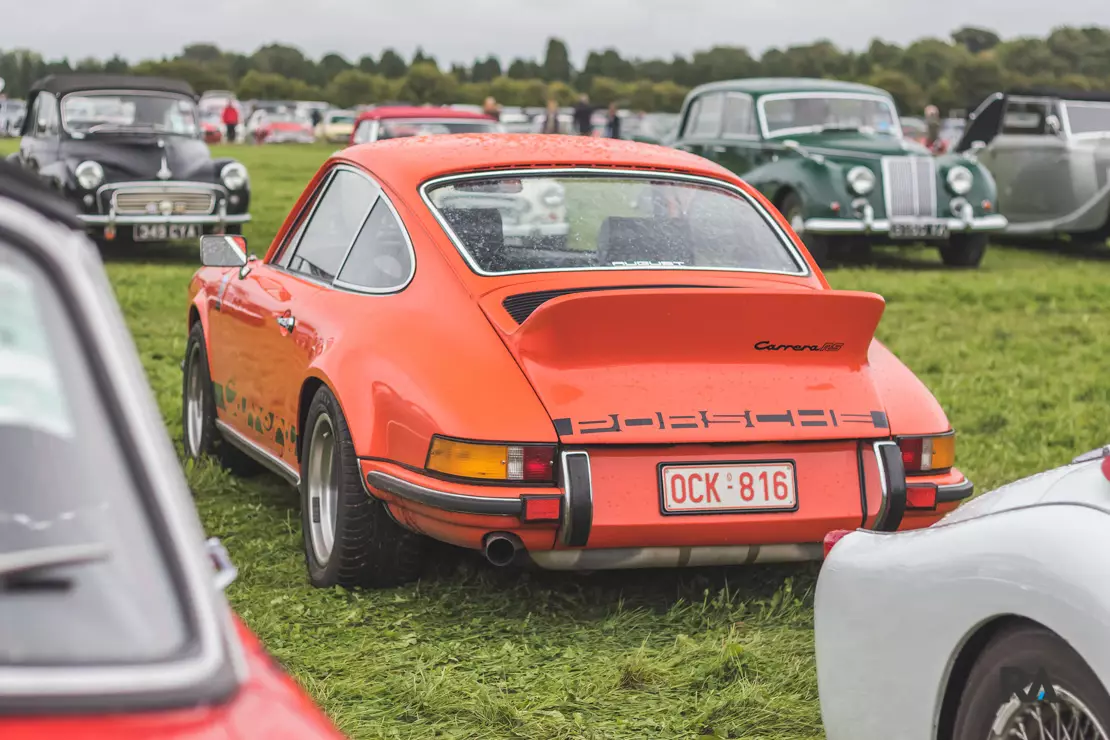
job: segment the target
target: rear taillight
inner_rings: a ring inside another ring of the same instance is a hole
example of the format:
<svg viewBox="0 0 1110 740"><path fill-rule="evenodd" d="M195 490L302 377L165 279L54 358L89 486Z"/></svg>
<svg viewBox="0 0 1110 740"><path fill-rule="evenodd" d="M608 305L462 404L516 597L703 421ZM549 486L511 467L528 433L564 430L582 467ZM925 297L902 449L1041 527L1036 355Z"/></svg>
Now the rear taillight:
<svg viewBox="0 0 1110 740"><path fill-rule="evenodd" d="M437 437L433 438L429 452L426 467L431 470L456 477L483 480L550 484L554 482L554 462L557 446L545 444L515 444L476 442Z"/></svg>
<svg viewBox="0 0 1110 740"><path fill-rule="evenodd" d="M851 530L835 530L826 534L823 541L823 554L825 558L827 558L834 546L846 535L851 533Z"/></svg>
<svg viewBox="0 0 1110 740"><path fill-rule="evenodd" d="M951 468L954 463L955 437L954 433L949 433L944 435L904 437L897 440L901 452L903 465L907 474L938 471L943 471Z"/></svg>

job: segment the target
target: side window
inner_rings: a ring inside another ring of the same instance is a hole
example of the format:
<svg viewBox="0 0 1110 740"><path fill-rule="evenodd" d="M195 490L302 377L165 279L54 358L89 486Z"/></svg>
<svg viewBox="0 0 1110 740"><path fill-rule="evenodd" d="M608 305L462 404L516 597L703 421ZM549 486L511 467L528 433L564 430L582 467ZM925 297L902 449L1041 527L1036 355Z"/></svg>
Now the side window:
<svg viewBox="0 0 1110 740"><path fill-rule="evenodd" d="M288 269L328 282L333 280L347 251L354 239L378 193L378 187L367 178L348 170L341 169L336 171L319 200L307 223L302 229L294 251L288 263Z"/></svg>
<svg viewBox="0 0 1110 740"><path fill-rule="evenodd" d="M1052 112L1050 104L1043 102L1027 102L1009 101L1004 114L1001 133L1011 135L1046 135L1048 132L1046 124L1047 116Z"/></svg>
<svg viewBox="0 0 1110 740"><path fill-rule="evenodd" d="M687 125L687 135L693 137L715 137L720 133L724 103L724 94L720 93L704 95L696 102L697 108L692 110L690 119Z"/></svg>
<svg viewBox="0 0 1110 740"><path fill-rule="evenodd" d="M364 120L358 124L353 139L355 144L365 143L369 141L371 122L370 120Z"/></svg>
<svg viewBox="0 0 1110 740"><path fill-rule="evenodd" d="M398 288L406 283L413 267L411 250L402 228L385 200L379 198L356 240L338 276L338 280L349 285L374 289L389 289Z"/></svg>
<svg viewBox="0 0 1110 740"><path fill-rule="evenodd" d="M745 95L732 93L726 94L723 119L723 137L750 137L756 134L752 99Z"/></svg>

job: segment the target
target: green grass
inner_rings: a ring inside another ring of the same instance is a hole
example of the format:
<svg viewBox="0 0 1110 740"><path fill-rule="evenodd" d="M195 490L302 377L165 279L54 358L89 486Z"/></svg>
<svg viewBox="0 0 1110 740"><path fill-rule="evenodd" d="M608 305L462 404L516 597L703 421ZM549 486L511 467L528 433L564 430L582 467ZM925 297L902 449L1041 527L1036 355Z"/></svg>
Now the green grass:
<svg viewBox="0 0 1110 740"><path fill-rule="evenodd" d="M273 478L238 480L206 464L187 471L205 527L225 541L242 574L228 593L234 607L344 731L357 738L600 738L734 738L790 740L822 737L812 651L812 599L816 566L586 574L505 573L447 547L437 550L429 573L419 584L394 590L353 593L310 589L305 578L295 493ZM889 300L879 336L933 389L959 431L958 462L982 490L1056 464L1107 441L1110 406L1110 261L995 248L978 271L943 270L932 251L882 250L872 267L831 271L834 287L876 291ZM180 441L180 361L185 346L185 286L196 265L195 247L110 255L108 269L171 434ZM253 175L255 220L246 232L260 254L329 147L235 148Z"/></svg>

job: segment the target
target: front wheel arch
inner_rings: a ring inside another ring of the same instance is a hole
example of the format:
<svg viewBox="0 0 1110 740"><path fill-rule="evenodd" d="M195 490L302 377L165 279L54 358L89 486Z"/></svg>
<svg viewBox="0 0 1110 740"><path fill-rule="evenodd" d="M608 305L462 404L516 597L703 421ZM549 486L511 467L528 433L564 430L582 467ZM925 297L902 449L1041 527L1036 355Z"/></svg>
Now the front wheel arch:
<svg viewBox="0 0 1110 740"><path fill-rule="evenodd" d="M995 636L1008 629L1020 626L1028 626L1048 630L1048 628L1036 621L1014 615L1003 615L992 619L980 625L964 642L952 663L948 675L937 718L937 726L936 740L952 740L960 701L973 667L986 647Z"/></svg>
<svg viewBox="0 0 1110 740"><path fill-rule="evenodd" d="M295 453L299 464L304 446L302 432L307 421L308 411L315 396L319 389L327 385L323 380L315 376L309 376L303 382L299 393L297 411L296 427L297 433L295 444ZM336 397L338 403L338 395Z"/></svg>

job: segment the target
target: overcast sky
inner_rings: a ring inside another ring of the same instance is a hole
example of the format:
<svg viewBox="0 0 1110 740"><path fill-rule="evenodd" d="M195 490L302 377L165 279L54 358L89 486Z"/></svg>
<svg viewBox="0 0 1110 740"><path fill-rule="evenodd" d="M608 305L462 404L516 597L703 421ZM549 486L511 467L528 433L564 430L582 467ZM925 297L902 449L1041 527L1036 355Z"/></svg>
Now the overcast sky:
<svg viewBox="0 0 1110 740"><path fill-rule="evenodd" d="M377 58L385 47L394 47L408 59L419 44L442 64L494 53L504 61L516 56L541 57L546 37L554 35L567 41L574 64L580 67L588 51L613 46L626 56L663 57L718 45L741 45L758 54L769 47L805 43L824 37L843 47L860 49L876 36L899 44L928 35L945 37L960 25L977 25L993 29L1003 36L1043 35L1057 25L1110 25L1110 0L730 0L220 0L204 2L181 0L23 0L0 27L0 49L30 48L52 58L108 57L116 53L131 61L175 55L187 43L212 41L224 49L249 52L268 42L294 44L313 58L334 50L352 61L369 52Z"/></svg>

